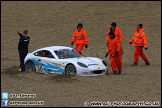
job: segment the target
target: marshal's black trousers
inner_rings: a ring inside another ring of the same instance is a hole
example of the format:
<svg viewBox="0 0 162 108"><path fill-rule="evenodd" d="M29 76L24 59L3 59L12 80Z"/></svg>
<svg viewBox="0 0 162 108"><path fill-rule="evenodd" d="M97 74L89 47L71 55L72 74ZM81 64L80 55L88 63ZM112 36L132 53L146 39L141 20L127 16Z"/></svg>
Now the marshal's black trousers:
<svg viewBox="0 0 162 108"><path fill-rule="evenodd" d="M19 53L20 63L20 65L21 71L25 71L25 66L24 62L25 58L27 55L27 53Z"/></svg>

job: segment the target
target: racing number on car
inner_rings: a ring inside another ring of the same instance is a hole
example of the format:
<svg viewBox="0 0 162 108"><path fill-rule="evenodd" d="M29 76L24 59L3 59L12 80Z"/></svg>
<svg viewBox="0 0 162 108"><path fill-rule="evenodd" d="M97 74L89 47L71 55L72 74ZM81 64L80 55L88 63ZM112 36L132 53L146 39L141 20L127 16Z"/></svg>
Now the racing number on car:
<svg viewBox="0 0 162 108"><path fill-rule="evenodd" d="M37 65L36 66L36 72L43 73L43 65L41 64Z"/></svg>

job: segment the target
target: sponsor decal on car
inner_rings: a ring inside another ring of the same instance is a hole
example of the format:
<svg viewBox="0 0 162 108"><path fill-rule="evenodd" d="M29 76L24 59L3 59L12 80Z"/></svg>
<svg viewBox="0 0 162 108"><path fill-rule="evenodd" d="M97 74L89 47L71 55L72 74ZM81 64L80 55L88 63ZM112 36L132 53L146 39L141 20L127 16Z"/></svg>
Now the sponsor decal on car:
<svg viewBox="0 0 162 108"><path fill-rule="evenodd" d="M66 67L64 65L60 64L58 64L60 67L64 69Z"/></svg>
<svg viewBox="0 0 162 108"><path fill-rule="evenodd" d="M44 64L47 64L47 62L43 60L40 61Z"/></svg>
<svg viewBox="0 0 162 108"><path fill-rule="evenodd" d="M83 72L81 73L88 74L89 74L89 72Z"/></svg>
<svg viewBox="0 0 162 108"><path fill-rule="evenodd" d="M88 66L97 65L99 64L88 64Z"/></svg>
<svg viewBox="0 0 162 108"><path fill-rule="evenodd" d="M57 66L57 64L52 62L48 62L54 66Z"/></svg>

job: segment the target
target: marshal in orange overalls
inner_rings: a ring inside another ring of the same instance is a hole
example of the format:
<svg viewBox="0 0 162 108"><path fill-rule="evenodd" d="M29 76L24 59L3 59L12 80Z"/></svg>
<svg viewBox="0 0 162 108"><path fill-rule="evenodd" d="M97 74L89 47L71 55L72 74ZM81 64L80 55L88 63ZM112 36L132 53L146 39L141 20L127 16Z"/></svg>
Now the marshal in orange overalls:
<svg viewBox="0 0 162 108"><path fill-rule="evenodd" d="M111 24L111 29L115 30L114 31L115 37L116 35L117 39L118 37L121 42L124 40L124 36L122 34L122 30L117 27L116 28L116 23L114 22L112 23ZM109 46L109 42L110 38L109 33L110 33L110 29L108 29L106 36L106 40L107 48ZM110 60L110 64L111 66L111 62ZM123 49L122 52L124 53ZM112 56L108 56L110 57ZM122 60L122 57L121 58ZM111 59L112 58L110 58L110 59Z"/></svg>
<svg viewBox="0 0 162 108"><path fill-rule="evenodd" d="M120 41L119 38L114 36L114 38L109 40L109 45L107 51L108 55L109 53L112 68L113 74L117 74L117 70L118 70L118 74L120 74L122 70L122 57L123 51L121 39ZM118 52L117 54L115 53Z"/></svg>
<svg viewBox="0 0 162 108"><path fill-rule="evenodd" d="M148 58L146 56L143 51L143 47L144 47L146 51L148 48L148 40L146 36L145 31L142 27L142 24L138 24L140 25L137 25L137 29L135 33L134 34L133 38L130 40L130 45L133 41L134 43L134 47L135 45L136 49L134 53L134 64L133 62L132 66L136 66L137 65L139 56L141 56L144 61L145 61L146 65L150 65L149 61L148 63Z"/></svg>
<svg viewBox="0 0 162 108"><path fill-rule="evenodd" d="M84 30L81 23L79 23L76 30L75 31L73 35L71 41L73 46L73 43L77 44L76 45L76 50L81 56L82 54L82 52L84 45L87 49L88 45L88 35L85 29Z"/></svg>

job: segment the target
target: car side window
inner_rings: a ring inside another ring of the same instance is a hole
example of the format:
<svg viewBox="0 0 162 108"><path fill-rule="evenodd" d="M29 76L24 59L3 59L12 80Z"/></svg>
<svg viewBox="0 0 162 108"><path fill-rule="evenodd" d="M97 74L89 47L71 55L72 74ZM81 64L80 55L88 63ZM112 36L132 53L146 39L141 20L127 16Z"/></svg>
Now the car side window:
<svg viewBox="0 0 162 108"><path fill-rule="evenodd" d="M59 50L59 51L56 50L54 51L57 56L59 59L63 59L64 58L64 54L63 50Z"/></svg>
<svg viewBox="0 0 162 108"><path fill-rule="evenodd" d="M46 51L42 51L41 54L42 57L47 57L47 52Z"/></svg>
<svg viewBox="0 0 162 108"><path fill-rule="evenodd" d="M35 52L34 55L37 56L41 56L41 51L37 51L39 52Z"/></svg>
<svg viewBox="0 0 162 108"><path fill-rule="evenodd" d="M58 58L59 56L58 51L56 50L54 51L57 56Z"/></svg>
<svg viewBox="0 0 162 108"><path fill-rule="evenodd" d="M50 58L54 58L54 57L50 51L46 51L46 57Z"/></svg>
<svg viewBox="0 0 162 108"><path fill-rule="evenodd" d="M34 55L37 56L50 58L54 58L54 57L51 52L46 50L42 50L42 51L35 52Z"/></svg>

